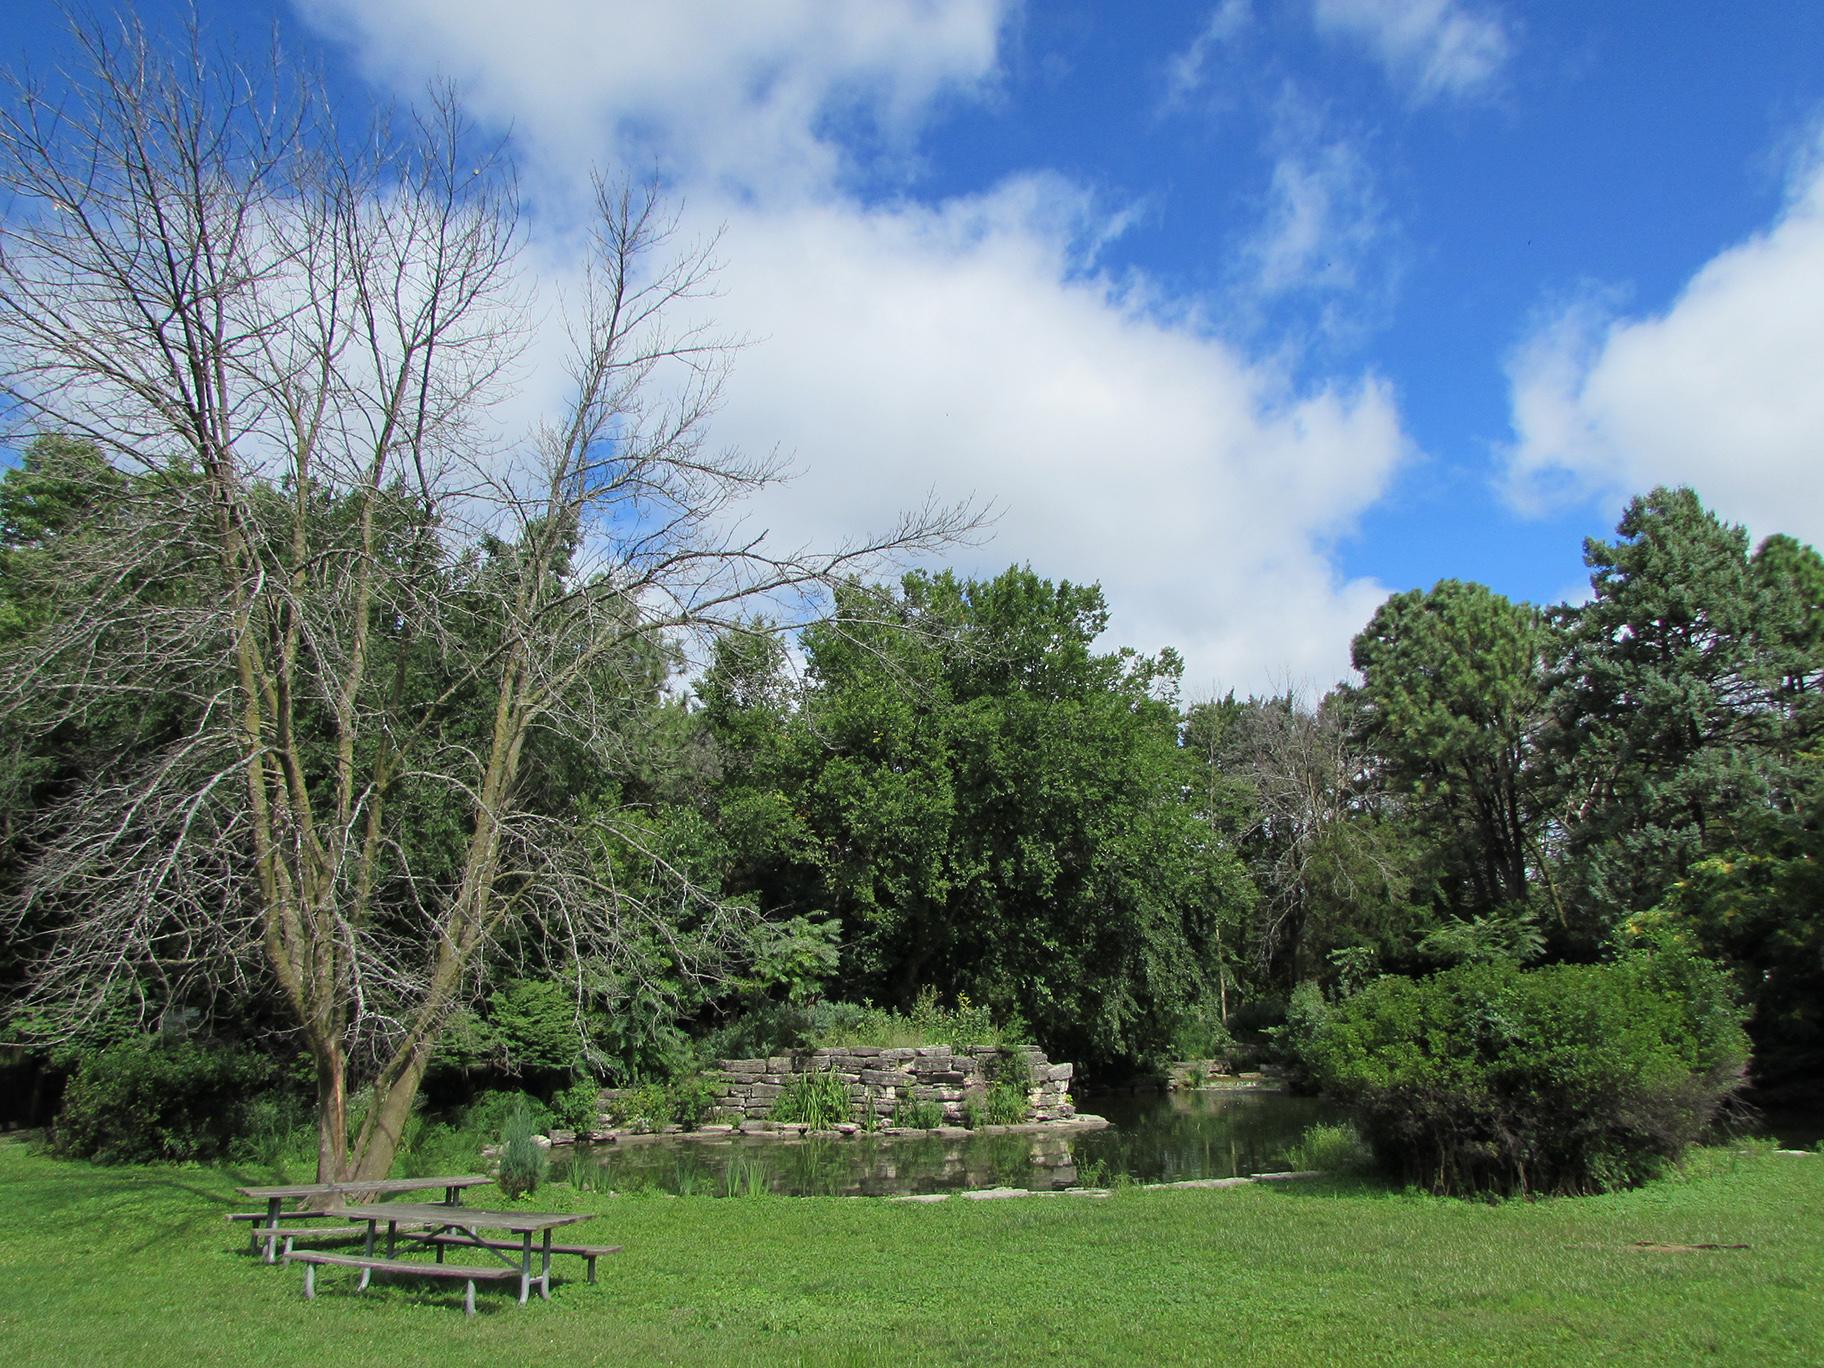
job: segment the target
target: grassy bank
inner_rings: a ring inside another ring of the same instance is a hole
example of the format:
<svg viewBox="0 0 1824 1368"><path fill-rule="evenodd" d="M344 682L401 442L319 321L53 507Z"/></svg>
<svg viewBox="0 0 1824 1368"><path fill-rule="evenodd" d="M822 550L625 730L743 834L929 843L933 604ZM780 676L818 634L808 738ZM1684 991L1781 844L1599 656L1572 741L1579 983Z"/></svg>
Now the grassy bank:
<svg viewBox="0 0 1824 1368"><path fill-rule="evenodd" d="M573 1260L551 1303L519 1308L484 1288L481 1315L466 1321L448 1288L396 1284L358 1295L334 1273L316 1304L301 1300L302 1271L260 1265L222 1219L235 1183L263 1181L261 1172L170 1168L105 1169L47 1159L14 1142L0 1144L0 1334L11 1365L125 1360L138 1368L181 1363L496 1365L525 1362L923 1362L1203 1360L1286 1363L1816 1362L1824 1325L1824 1157L1702 1151L1680 1176L1619 1196L1485 1206L1332 1183L925 1205L839 1199L611 1197L547 1185L527 1205L602 1212L578 1237L626 1245L588 1287ZM1749 1245L1748 1249L1640 1249L1639 1240L1664 1246ZM483 1187L470 1202L495 1206L499 1194Z"/></svg>

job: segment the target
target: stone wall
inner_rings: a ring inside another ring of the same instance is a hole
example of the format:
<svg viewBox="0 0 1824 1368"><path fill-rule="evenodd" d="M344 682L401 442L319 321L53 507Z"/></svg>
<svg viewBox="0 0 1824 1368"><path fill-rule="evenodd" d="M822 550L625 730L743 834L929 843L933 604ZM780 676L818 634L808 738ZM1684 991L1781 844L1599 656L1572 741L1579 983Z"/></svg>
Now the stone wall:
<svg viewBox="0 0 1824 1368"><path fill-rule="evenodd" d="M765 1120L790 1077L801 1072L834 1071L848 1086L853 1116L859 1118L868 1106L881 1121L889 1123L900 1098L941 1103L946 1124L962 1123L966 1101L984 1099L1003 1055L1023 1056L1032 1082L1029 1097L1034 1121L1062 1120L1075 1114L1068 1093L1074 1070L1070 1063L1053 1064L1035 1047L1009 1051L994 1047L974 1047L958 1050L945 1046L895 1048L854 1046L822 1049L763 1059L723 1060L711 1078L718 1086L717 1103L725 1121Z"/></svg>

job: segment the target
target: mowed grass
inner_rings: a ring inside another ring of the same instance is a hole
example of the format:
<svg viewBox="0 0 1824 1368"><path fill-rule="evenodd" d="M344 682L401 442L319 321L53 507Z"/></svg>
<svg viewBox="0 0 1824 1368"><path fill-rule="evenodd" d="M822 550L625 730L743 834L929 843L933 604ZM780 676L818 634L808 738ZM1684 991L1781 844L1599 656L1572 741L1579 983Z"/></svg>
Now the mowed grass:
<svg viewBox="0 0 1824 1368"><path fill-rule="evenodd" d="M576 1238L625 1245L587 1286L578 1260L560 1260L552 1302L519 1308L499 1289L480 1289L481 1315L462 1316L459 1286L392 1283L358 1295L346 1271L326 1271L316 1303L302 1300L303 1269L265 1266L245 1253L245 1234L223 1222L236 1183L264 1181L261 1172L157 1167L112 1169L55 1161L14 1142L0 1144L0 1339L6 1364L490 1365L564 1363L1256 1362L1261 1363L1817 1363L1824 1360L1824 1157L1713 1150L1698 1153L1681 1174L1638 1191L1599 1198L1479 1205L1327 1181L1210 1191L1131 1191L1109 1197L901 1204L869 1199L611 1197L548 1184L524 1205L601 1212ZM1642 1250L1635 1243L1745 1245L1746 1249ZM498 1192L474 1190L471 1205L498 1205Z"/></svg>

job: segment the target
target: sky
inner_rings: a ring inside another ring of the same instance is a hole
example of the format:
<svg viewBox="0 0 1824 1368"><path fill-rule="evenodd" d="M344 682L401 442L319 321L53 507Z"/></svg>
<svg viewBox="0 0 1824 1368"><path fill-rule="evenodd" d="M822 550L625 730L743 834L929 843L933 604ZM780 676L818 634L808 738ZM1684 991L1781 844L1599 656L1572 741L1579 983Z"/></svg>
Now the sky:
<svg viewBox="0 0 1824 1368"><path fill-rule="evenodd" d="M346 110L419 98L431 81L451 80L477 123L507 138L522 173L530 263L559 280L584 217L589 169L662 182L693 234L721 233L716 325L747 340L714 427L719 444L789 456L799 475L749 514L783 541L835 544L935 495L993 507L992 535L941 560L977 576L1023 562L1047 578L1100 582L1112 612L1105 645L1181 652L1188 698L1291 687L1317 693L1348 672L1348 644L1388 594L1458 577L1542 604L1584 594L1583 538L1610 534L1630 494L1682 482L1757 539L1777 530L1824 543L1824 7L1809 0L1547 0L1234 0L1114 4L1075 0L670 0L195 0L212 34L259 45L271 29ZM15 0L0 16L0 59L51 73L66 42L51 0ZM549 369L532 368L517 401L531 414L558 396ZM183 6L147 0L137 10L153 30L176 30Z"/></svg>

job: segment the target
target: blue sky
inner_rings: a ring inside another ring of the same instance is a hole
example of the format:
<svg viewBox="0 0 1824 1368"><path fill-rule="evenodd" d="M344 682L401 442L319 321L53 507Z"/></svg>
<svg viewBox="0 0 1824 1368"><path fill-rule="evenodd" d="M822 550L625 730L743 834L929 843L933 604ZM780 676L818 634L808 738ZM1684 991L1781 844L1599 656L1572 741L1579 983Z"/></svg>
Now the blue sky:
<svg viewBox="0 0 1824 1368"><path fill-rule="evenodd" d="M510 130L525 176L532 265L561 284L587 166L663 177L696 231L723 231L719 323L749 337L717 429L731 445L792 453L801 478L754 514L783 538L827 541L880 523L929 491L990 501L1001 511L992 540L951 559L983 574L1022 560L1049 577L1102 581L1113 611L1110 642L1185 652L1188 692L1326 684L1346 670L1348 641L1386 593L1454 576L1546 603L1578 591L1581 538L1611 529L1628 492L1682 480L1750 531L1824 539L1824 4L1507 3L1502 0L1228 0L1207 4L1005 3L1001 0L626 4L588 0L300 0L271 7L197 0L206 24L224 34L258 34L273 21L349 109L451 77L483 126ZM46 66L60 47L56 7L26 0L0 17L7 52ZM561 398L546 366L528 374L514 403L529 416ZM169 26L176 5L140 6L153 28Z"/></svg>

